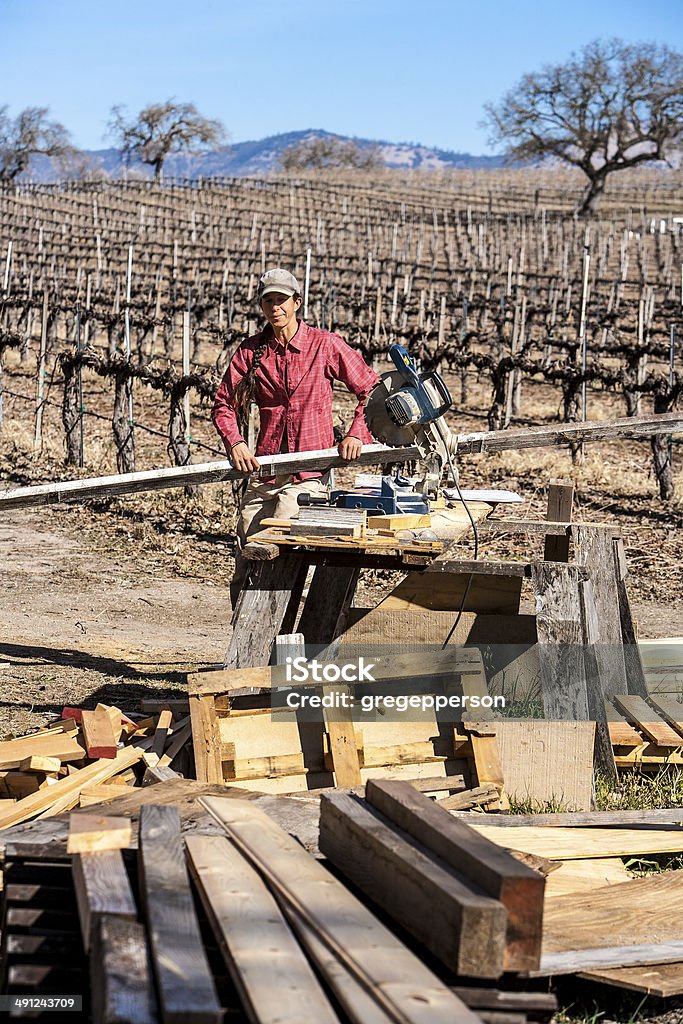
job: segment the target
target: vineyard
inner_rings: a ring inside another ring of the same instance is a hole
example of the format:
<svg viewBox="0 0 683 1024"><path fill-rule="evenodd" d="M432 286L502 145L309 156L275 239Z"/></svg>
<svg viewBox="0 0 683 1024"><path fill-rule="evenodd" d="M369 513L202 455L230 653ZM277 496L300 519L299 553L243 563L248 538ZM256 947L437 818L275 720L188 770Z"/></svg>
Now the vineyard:
<svg viewBox="0 0 683 1024"><path fill-rule="evenodd" d="M392 342L404 343L425 369L440 368L451 380L457 412L485 417L490 429L538 421L534 397L539 385L551 396L549 417L570 422L597 415L600 394L617 398L617 412L671 411L683 387L680 339L683 334L683 236L679 221L680 174L653 172L623 175L606 194L600 220L582 221L570 214L583 183L570 172L509 171L423 175L252 180L244 179L168 182L162 187L146 182L17 186L0 193L0 416L5 426L30 421L36 449L47 433L64 438L68 465L87 465L89 440L110 420L118 471L164 464L167 452L176 464L223 454L207 418L211 397L233 349L258 326L257 276L274 264L292 268L305 286L304 319L339 332L379 369ZM674 486L669 440L653 440L653 459L661 497L671 498Z"/></svg>

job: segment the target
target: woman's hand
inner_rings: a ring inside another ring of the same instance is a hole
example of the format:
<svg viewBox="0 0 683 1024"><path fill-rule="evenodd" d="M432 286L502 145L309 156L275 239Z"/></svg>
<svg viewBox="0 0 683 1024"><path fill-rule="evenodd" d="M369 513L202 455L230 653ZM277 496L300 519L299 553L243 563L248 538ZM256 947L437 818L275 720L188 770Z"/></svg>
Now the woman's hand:
<svg viewBox="0 0 683 1024"><path fill-rule="evenodd" d="M231 455L231 461L235 469L241 472L250 473L259 469L260 465L258 461L251 451L246 442L241 442L232 448Z"/></svg>
<svg viewBox="0 0 683 1024"><path fill-rule="evenodd" d="M338 450L341 458L347 461L353 461L360 457L362 450L362 442L357 438L352 435L347 435L338 446Z"/></svg>

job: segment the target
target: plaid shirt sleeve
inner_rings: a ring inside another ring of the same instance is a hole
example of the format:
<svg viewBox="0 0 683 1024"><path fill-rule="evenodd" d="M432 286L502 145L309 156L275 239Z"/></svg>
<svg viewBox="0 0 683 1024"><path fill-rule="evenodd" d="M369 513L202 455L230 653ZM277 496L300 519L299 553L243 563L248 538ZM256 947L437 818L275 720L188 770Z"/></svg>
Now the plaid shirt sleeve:
<svg viewBox="0 0 683 1024"><path fill-rule="evenodd" d="M334 377L346 386L348 390L356 395L358 399L353 421L346 434L356 437L364 444L373 443L373 439L365 423L364 414L364 405L370 393L379 381L378 375L368 366L360 353L352 348L338 335L332 335L332 361Z"/></svg>

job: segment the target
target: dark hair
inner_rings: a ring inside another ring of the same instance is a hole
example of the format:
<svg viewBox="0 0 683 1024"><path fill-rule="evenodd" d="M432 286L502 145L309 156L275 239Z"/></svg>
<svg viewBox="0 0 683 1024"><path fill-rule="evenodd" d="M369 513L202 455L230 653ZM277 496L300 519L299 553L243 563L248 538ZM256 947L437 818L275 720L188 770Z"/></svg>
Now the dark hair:
<svg viewBox="0 0 683 1024"><path fill-rule="evenodd" d="M250 406L255 400L257 389L256 372L267 350L270 339L273 334L271 324L266 324L261 333L261 339L255 349L250 367L240 380L233 391L232 404L237 417L239 430L243 435L247 428L249 418Z"/></svg>

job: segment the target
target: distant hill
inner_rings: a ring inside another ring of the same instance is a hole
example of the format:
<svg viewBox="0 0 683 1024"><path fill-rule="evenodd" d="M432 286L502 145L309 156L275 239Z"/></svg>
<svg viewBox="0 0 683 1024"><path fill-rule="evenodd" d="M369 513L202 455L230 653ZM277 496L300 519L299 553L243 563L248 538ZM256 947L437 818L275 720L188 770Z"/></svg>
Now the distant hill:
<svg viewBox="0 0 683 1024"><path fill-rule="evenodd" d="M320 130L309 129L274 135L264 139L237 143L194 157L172 156L165 162L164 172L170 176L195 177L204 176L259 176L278 171L280 167L280 157L287 148L314 138L332 137L333 133ZM413 143L395 143L362 139L352 139L361 149L377 147L386 168L401 169L497 168L504 164L501 156L481 156L432 148ZM99 171L110 177L119 177L124 169L118 150L110 148L99 150L83 150L66 173L70 175L84 170ZM28 177L38 181L49 181L65 176L65 171L54 161L42 156L33 158ZM151 176L151 169L141 164L132 163L127 172L136 176Z"/></svg>

